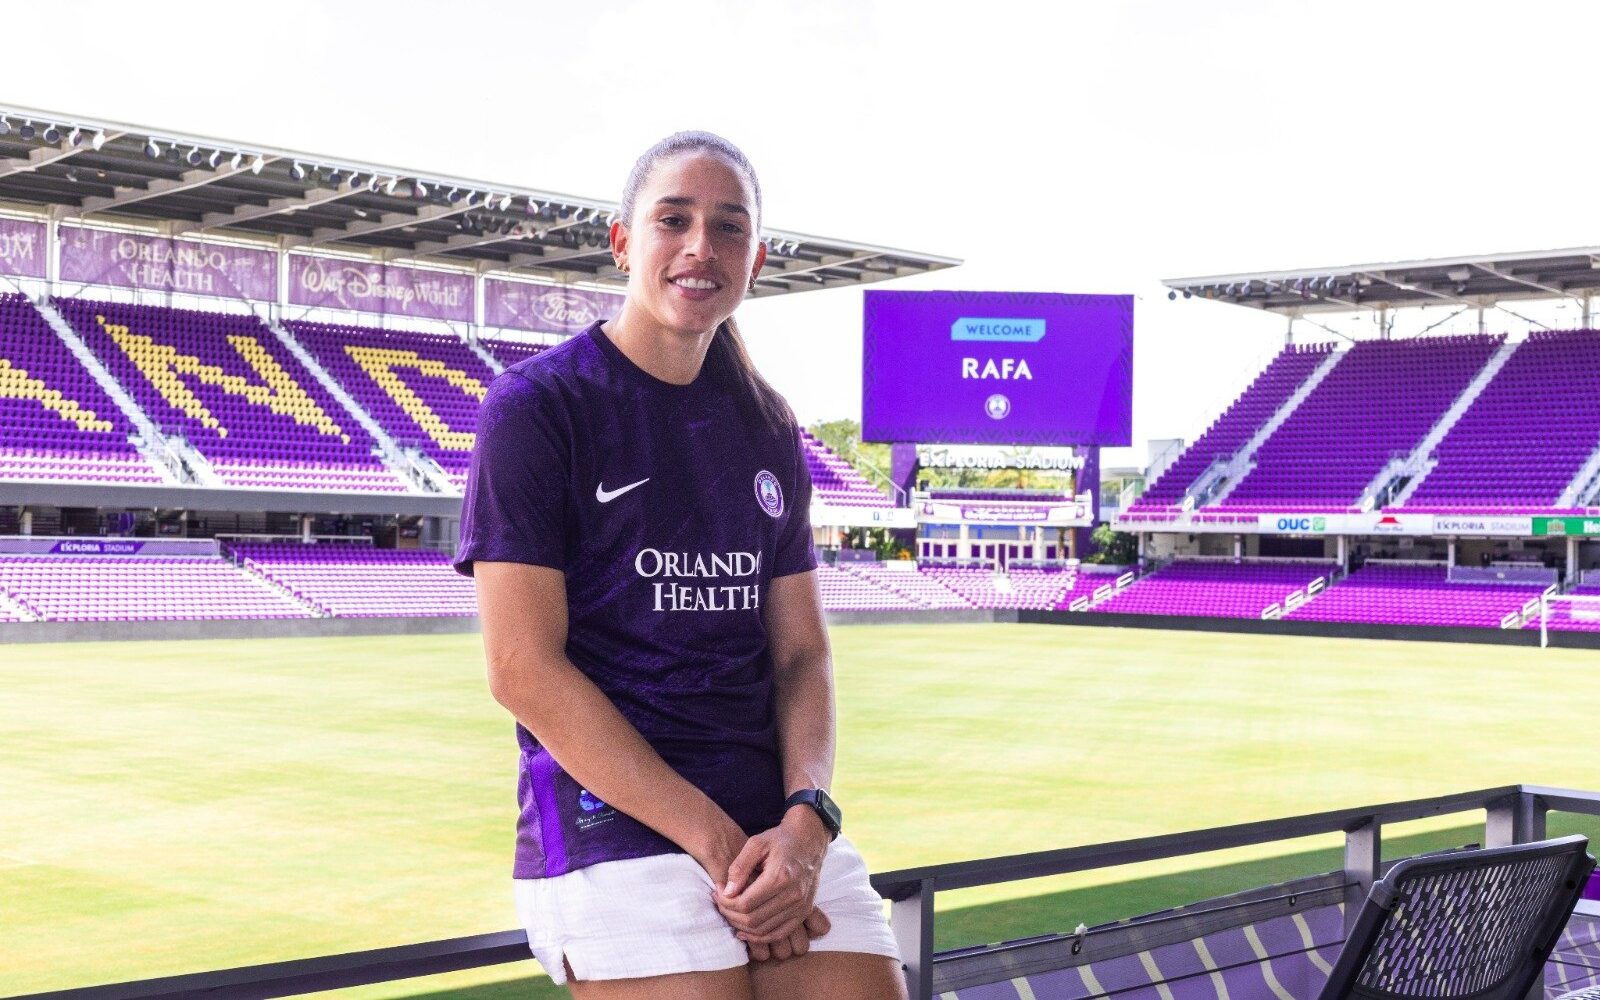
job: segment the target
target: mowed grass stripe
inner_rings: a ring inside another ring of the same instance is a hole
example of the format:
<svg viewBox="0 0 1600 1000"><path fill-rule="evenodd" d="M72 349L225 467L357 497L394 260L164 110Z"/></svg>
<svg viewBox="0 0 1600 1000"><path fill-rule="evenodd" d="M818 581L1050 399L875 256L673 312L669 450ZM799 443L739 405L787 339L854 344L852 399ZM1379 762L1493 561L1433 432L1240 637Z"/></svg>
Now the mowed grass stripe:
<svg viewBox="0 0 1600 1000"><path fill-rule="evenodd" d="M487 694L475 635L7 647L0 661L0 854L5 903L0 949L6 994L219 968L503 929L514 924L508 882L514 807L515 750L509 719ZM876 870L1097 842L1519 781L1600 788L1600 762L1583 749L1590 652L1038 626L843 627L833 631L839 682L840 756L836 787L852 837ZM941 946L1069 927L1096 914L1127 915L1163 899L1153 876L1196 866L1224 873L1182 886L1226 886L1248 859L1327 845L1292 845L951 895ZM354 992L391 996L430 988L422 983ZM473 973L476 979L505 979L513 970Z"/></svg>

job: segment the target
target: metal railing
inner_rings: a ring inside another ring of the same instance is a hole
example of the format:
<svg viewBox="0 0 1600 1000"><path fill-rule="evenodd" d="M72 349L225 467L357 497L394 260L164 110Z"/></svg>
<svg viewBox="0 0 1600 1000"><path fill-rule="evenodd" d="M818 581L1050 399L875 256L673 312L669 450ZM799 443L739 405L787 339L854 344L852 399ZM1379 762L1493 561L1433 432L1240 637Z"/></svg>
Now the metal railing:
<svg viewBox="0 0 1600 1000"><path fill-rule="evenodd" d="M1095 845L900 870L872 875L872 885L890 904L891 926L904 958L909 995L916 1000L932 1000L934 964L934 901L938 892L1096 870L1335 833L1344 835L1343 883L1347 922L1353 921L1383 865L1381 850L1385 825L1482 810L1484 814L1484 846L1502 846L1544 839L1549 811L1600 816L1600 793L1530 785L1514 785ZM353 953L116 984L34 994L12 1000L172 1000L203 997L227 1000L289 996L490 966L530 959L524 930L514 930Z"/></svg>

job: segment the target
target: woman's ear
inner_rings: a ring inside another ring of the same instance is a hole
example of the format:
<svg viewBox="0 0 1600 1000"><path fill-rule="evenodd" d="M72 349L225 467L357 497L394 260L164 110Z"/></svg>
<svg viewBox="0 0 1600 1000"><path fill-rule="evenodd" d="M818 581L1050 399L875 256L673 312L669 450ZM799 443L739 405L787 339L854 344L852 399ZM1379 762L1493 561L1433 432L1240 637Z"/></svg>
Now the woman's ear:
<svg viewBox="0 0 1600 1000"><path fill-rule="evenodd" d="M610 247L617 269L624 272L628 270L627 256L628 242L628 231L621 221L613 222L609 230L609 239Z"/></svg>
<svg viewBox="0 0 1600 1000"><path fill-rule="evenodd" d="M752 290L763 269L768 253L766 241L762 240L757 242L757 249L756 258L750 278L749 285Z"/></svg>

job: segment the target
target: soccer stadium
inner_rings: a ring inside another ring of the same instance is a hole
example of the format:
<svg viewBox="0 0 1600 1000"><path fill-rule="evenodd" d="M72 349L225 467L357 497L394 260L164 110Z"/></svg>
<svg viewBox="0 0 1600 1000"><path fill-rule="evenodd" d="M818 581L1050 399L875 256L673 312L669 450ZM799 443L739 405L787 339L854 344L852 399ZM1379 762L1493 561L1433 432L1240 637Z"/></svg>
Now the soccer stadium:
<svg viewBox="0 0 1600 1000"><path fill-rule="evenodd" d="M918 1000L1277 1000L1600 996L1600 877L1591 875L1600 814L1591 689L1600 607L1600 247L1540 249L1160 279L1160 316L1273 316L1287 332L1188 440L1152 441L1146 461L1114 469L1101 450L1133 446L1136 327L1154 307L1132 294L968 290L958 257L763 226L766 263L749 296L772 310L845 293L860 300L861 411L801 428L816 571L838 673L839 785ZM0 997L565 997L533 967L506 890L513 727L485 690L474 581L453 569L480 408L497 376L616 314L627 282L607 244L616 200L379 163L68 113L0 106L0 872ZM1571 323L1525 321L1516 311L1554 305Z"/></svg>

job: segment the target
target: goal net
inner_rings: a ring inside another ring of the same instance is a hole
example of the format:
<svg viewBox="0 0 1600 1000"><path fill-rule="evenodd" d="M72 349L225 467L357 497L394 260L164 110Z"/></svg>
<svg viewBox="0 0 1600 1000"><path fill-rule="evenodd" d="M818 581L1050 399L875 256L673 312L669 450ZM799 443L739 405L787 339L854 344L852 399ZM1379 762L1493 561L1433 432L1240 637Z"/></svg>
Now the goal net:
<svg viewBox="0 0 1600 1000"><path fill-rule="evenodd" d="M1554 631L1581 631L1600 632L1600 594L1544 594L1539 599L1540 643L1542 647L1549 645L1549 632Z"/></svg>

